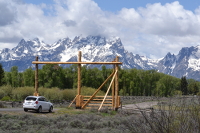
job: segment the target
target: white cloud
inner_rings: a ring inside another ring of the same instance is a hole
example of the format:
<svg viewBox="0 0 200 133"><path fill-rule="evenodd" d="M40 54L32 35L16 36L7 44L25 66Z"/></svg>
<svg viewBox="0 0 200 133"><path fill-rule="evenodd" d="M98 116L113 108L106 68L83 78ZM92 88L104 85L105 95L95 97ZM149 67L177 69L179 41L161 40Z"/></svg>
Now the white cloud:
<svg viewBox="0 0 200 133"><path fill-rule="evenodd" d="M23 3L18 0L0 0L0 49L7 47L11 48L17 45L21 38L30 39L38 37L48 43L52 43L61 38L68 37L72 38L78 35L88 36L89 35L102 35L107 37L112 36L119 36L127 50L135 54L148 55L146 56L159 58L165 56L168 52L177 53L182 47L198 45L200 41L199 37L200 33L200 8L195 10L195 12L187 10L178 2L169 3L162 5L159 3L149 4L145 7L136 9L132 8L128 9L123 7L119 12L115 13L104 11L92 0L55 0L55 5L45 5L47 4L36 5Z"/></svg>

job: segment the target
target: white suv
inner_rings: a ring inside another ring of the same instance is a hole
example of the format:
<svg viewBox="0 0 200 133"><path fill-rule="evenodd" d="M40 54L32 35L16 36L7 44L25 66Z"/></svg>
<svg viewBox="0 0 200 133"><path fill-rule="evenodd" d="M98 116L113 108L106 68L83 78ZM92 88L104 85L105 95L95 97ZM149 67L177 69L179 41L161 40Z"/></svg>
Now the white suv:
<svg viewBox="0 0 200 133"><path fill-rule="evenodd" d="M53 104L50 102L45 100L45 97L41 96L29 96L25 98L23 105L24 111L27 112L29 110L35 110L39 113L41 113L43 111L47 111L52 112L53 110Z"/></svg>

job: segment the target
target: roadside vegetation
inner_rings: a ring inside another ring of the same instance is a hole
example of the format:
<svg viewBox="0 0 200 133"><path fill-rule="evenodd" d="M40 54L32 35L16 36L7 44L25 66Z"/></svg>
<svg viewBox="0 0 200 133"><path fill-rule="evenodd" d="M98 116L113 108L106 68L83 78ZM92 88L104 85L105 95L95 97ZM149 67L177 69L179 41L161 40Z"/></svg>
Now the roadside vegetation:
<svg viewBox="0 0 200 133"><path fill-rule="evenodd" d="M33 95L34 91L34 87L17 87L15 88L9 85L5 86L1 86L0 89L0 101L23 101L27 96L32 95ZM75 97L77 93L77 89L60 89L56 87L52 88L45 88L41 87L40 89L39 87L39 94L46 97L48 100L56 102L65 101L72 101ZM82 87L82 95L90 96L91 95L96 91L96 89L89 87ZM97 95L105 95L105 92L101 91L99 91Z"/></svg>
<svg viewBox="0 0 200 133"><path fill-rule="evenodd" d="M63 133L61 132L70 133L91 133L89 132L101 133L105 132L112 133L112 132L117 133L173 133L179 133L188 132L186 133L200 132L200 114L199 97L181 97L175 98L171 99L170 97L167 101L160 101L158 105L154 107L147 110L140 109L136 111L137 110L127 110L119 109L117 112L109 110L103 110L99 112L95 110L78 110L70 108L66 109L62 109L53 113L42 113L40 114L32 112L29 112L25 114L16 114L0 113L0 132L9 133Z"/></svg>

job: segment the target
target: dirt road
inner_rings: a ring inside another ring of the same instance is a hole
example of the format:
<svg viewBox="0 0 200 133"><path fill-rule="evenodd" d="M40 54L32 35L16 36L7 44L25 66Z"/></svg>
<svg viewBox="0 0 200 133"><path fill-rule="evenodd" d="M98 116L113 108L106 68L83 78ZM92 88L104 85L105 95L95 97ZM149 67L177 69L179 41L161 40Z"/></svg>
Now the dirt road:
<svg viewBox="0 0 200 133"><path fill-rule="evenodd" d="M133 110L144 109L148 109L155 105L157 105L158 102L157 101L154 101L150 102L145 102L133 104L124 105L123 104L122 109L129 109Z"/></svg>
<svg viewBox="0 0 200 133"><path fill-rule="evenodd" d="M158 102L157 101L154 101L150 102L144 102L140 103L132 104L123 105L122 108L123 110L127 110L125 109L130 110L136 110L136 111L140 109L150 109L152 106L157 105ZM1 112L4 113L2 112L7 113L5 112L10 113L8 112L13 113L24 113L24 112L23 108L0 108L0 114ZM54 112L58 110L59 109L54 109Z"/></svg>

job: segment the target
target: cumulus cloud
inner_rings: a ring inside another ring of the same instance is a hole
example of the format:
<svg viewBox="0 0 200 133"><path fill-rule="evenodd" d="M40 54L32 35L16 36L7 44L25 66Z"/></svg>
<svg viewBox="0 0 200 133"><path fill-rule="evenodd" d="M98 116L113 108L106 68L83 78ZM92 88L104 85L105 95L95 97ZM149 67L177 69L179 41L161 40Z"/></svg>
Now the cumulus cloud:
<svg viewBox="0 0 200 133"><path fill-rule="evenodd" d="M189 46L194 46L198 45L200 41L199 37L200 33L200 8L195 10L194 12L187 10L177 1L163 5L159 3L147 4L146 7L141 7L136 9L132 8L123 8L119 11L115 13L104 11L92 0L54 0L55 4L51 5L42 4L40 5L28 4L20 2L22 0L0 0L0 49L7 47L15 47L21 38L30 39L37 37L48 43L52 43L61 38L68 37L72 38L78 35L88 36L89 35L99 35L107 37L114 36L120 37L126 49L135 54L147 55L148 57L159 58L165 56L168 52L177 53L182 47Z"/></svg>
<svg viewBox="0 0 200 133"><path fill-rule="evenodd" d="M71 27L76 26L76 22L72 20L67 20L63 22L64 25L68 27L70 27L73 26Z"/></svg>
<svg viewBox="0 0 200 133"><path fill-rule="evenodd" d="M13 7L12 9L7 5L8 4L2 1L0 1L0 26L4 26L10 24L14 21L15 21L15 14L13 10L12 11Z"/></svg>

